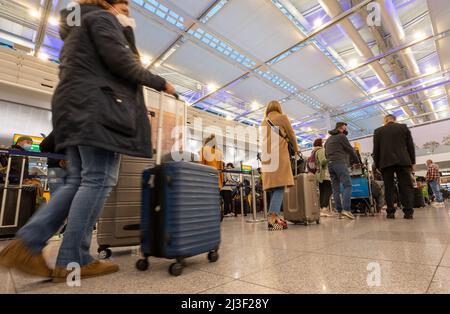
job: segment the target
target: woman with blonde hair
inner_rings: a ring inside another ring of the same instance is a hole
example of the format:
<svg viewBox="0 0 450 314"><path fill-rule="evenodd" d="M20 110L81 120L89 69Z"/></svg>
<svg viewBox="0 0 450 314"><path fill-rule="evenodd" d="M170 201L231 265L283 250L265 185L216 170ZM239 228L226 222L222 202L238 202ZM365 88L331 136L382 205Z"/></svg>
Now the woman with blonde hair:
<svg viewBox="0 0 450 314"><path fill-rule="evenodd" d="M298 153L297 139L287 116L283 114L281 104L277 101L271 101L267 106L264 120L262 122L263 131L262 148L267 151L262 154L267 153L270 161L266 157L262 162L262 175L263 189L270 193L270 202L268 220L268 228L270 231L287 229L287 223L280 215L285 188L295 185L291 165L291 158L289 150L289 144L293 148L294 152ZM273 161L279 160L277 164L273 165ZM277 151L272 151L272 148L277 149ZM279 154L276 159L274 154Z"/></svg>

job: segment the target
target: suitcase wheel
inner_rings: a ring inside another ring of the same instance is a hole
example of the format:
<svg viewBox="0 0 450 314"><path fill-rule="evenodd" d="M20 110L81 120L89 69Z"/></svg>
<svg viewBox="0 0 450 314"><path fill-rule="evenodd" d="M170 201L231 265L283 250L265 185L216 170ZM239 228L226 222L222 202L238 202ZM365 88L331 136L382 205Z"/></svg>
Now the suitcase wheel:
<svg viewBox="0 0 450 314"><path fill-rule="evenodd" d="M320 224L320 219L316 220L316 223L319 224Z"/></svg>
<svg viewBox="0 0 450 314"><path fill-rule="evenodd" d="M136 268L140 271L144 271L148 270L149 266L149 263L147 259L141 259L136 262Z"/></svg>
<svg viewBox="0 0 450 314"><path fill-rule="evenodd" d="M173 276L180 276L182 273L184 267L182 263L178 262L171 264L169 268L169 273Z"/></svg>
<svg viewBox="0 0 450 314"><path fill-rule="evenodd" d="M208 253L208 258L209 262L214 263L215 261L216 263L219 258L219 255L217 251L212 251Z"/></svg>
<svg viewBox="0 0 450 314"><path fill-rule="evenodd" d="M100 259L107 259L111 257L112 256L112 252L111 249L107 248L102 248L101 246L98 250L99 255L98 255Z"/></svg>
<svg viewBox="0 0 450 314"><path fill-rule="evenodd" d="M308 221L305 220L303 223L304 226L308 226Z"/></svg>

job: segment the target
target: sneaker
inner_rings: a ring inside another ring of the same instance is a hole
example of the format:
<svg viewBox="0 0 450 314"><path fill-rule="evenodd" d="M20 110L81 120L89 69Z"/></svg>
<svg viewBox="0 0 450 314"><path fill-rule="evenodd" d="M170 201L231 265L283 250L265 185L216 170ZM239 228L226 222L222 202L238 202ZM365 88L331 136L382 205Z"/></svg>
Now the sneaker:
<svg viewBox="0 0 450 314"><path fill-rule="evenodd" d="M95 260L95 261L87 265L81 267L80 271L80 275L81 279L96 277L110 274L119 271L119 266L109 261L101 261ZM54 284L55 283L59 283L66 282L68 275L72 272L63 267L55 267L55 268L52 274Z"/></svg>
<svg viewBox="0 0 450 314"><path fill-rule="evenodd" d="M346 218L352 220L356 219L355 218L355 216L349 211L345 211L345 210L341 212L340 216L344 217L343 218L339 217L342 219Z"/></svg>
<svg viewBox="0 0 450 314"><path fill-rule="evenodd" d="M33 254L26 246L21 239L14 240L6 247L0 252L0 266L8 268L13 268L30 275L41 277L51 277L52 270L48 266L42 254Z"/></svg>

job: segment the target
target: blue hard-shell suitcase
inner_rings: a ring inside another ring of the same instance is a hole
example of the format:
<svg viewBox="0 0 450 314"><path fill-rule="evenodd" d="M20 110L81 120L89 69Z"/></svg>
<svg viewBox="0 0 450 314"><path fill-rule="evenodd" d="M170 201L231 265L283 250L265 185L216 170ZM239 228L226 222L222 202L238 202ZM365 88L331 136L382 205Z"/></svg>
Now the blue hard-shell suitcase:
<svg viewBox="0 0 450 314"><path fill-rule="evenodd" d="M176 277L181 274L184 264L183 259L204 253L208 253L208 258L211 263L217 261L220 242L220 197L218 183L218 171L212 167L181 161L183 162L169 162L144 171L143 176L141 224L142 241L141 248L144 258L137 262L136 267L143 271L149 269L148 257L153 256L163 258L176 259L175 263L171 265L169 272Z"/></svg>

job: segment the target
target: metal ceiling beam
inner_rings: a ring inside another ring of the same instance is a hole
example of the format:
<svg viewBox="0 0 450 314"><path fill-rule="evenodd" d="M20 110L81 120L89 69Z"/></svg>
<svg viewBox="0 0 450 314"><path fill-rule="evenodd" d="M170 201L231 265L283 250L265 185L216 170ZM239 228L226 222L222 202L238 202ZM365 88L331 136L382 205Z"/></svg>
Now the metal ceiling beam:
<svg viewBox="0 0 450 314"><path fill-rule="evenodd" d="M391 0L376 0L381 9L381 13L383 24L388 30L391 35L391 39L396 46L406 43L406 36L401 22L396 9L394 5ZM416 60L411 49L407 48L399 57L402 61L406 68L409 77L413 76L420 75L420 70ZM432 103L427 101L423 104L426 106L423 108L431 112L434 110Z"/></svg>
<svg viewBox="0 0 450 314"><path fill-rule="evenodd" d="M349 38L357 51L359 56L368 59L375 57L372 51L368 46L364 39L356 28L350 20L345 20L340 23L342 32ZM393 84L393 82L379 62L374 62L368 65L370 69L374 72L377 77L379 82L385 86ZM342 13L342 8L337 0L319 0L320 4L329 16L332 18ZM405 106L404 109L405 113L410 116L414 115L410 108ZM396 101L402 102L402 99Z"/></svg>
<svg viewBox="0 0 450 314"><path fill-rule="evenodd" d="M358 108L347 111L343 113L341 113L335 116L338 116L361 110L366 109L375 105L388 102L396 99L400 97L405 97L410 95L411 94L420 93L426 90L438 87L444 85L449 84L450 82L450 78L446 78L446 80L442 82L436 83L433 84L425 87L421 87L414 90L406 91L394 96L391 96L387 98L382 100L378 100L371 102L368 103ZM431 98L425 95L422 99L427 99Z"/></svg>
<svg viewBox="0 0 450 314"><path fill-rule="evenodd" d="M41 15L41 18L37 32L35 42L35 48L34 55L37 56L39 52L44 41L47 29L49 16L52 10L52 6L53 0L45 0L43 8L43 11Z"/></svg>
<svg viewBox="0 0 450 314"><path fill-rule="evenodd" d="M282 51L273 57L266 61L261 64L259 64L242 75L224 85L215 91L211 92L205 96L196 101L195 103L201 102L233 84L255 71L286 53L300 45L306 42L327 30L355 13L368 4L375 0L367 0L359 5L354 7L340 15L335 18L307 36L296 44Z"/></svg>

